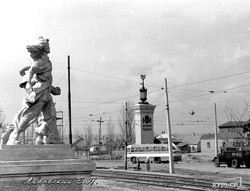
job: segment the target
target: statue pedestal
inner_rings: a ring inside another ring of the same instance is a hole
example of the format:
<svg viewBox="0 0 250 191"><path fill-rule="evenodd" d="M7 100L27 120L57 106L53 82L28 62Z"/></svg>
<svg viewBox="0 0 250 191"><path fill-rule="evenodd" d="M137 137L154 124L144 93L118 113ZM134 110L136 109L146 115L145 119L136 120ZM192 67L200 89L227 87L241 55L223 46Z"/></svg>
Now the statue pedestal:
<svg viewBox="0 0 250 191"><path fill-rule="evenodd" d="M145 104L141 103L143 104L136 104L133 108L135 116L135 122L136 120L135 127L135 131L136 137L135 144L153 144L154 142L154 135L153 116L154 110L156 106L154 105L149 104Z"/></svg>
<svg viewBox="0 0 250 191"><path fill-rule="evenodd" d="M90 190L92 184L95 184L95 180L91 178L92 173L96 167L92 161L83 159L76 159L74 156L74 152L71 148L71 145L62 144L58 145L50 144L52 145L1 145L0 154L0 190L23 191L31 190L40 191L64 191L73 190L75 191Z"/></svg>

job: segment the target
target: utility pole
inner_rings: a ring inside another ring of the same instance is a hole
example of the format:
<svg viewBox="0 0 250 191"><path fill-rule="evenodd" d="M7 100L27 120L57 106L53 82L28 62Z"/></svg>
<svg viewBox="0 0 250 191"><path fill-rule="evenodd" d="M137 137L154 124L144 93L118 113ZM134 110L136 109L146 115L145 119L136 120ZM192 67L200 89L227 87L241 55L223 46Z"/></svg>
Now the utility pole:
<svg viewBox="0 0 250 191"><path fill-rule="evenodd" d="M103 120L102 122L102 117L99 118L101 119L96 121L99 122L99 141L98 148L99 146L98 153L99 159L100 157L100 148L101 134L101 123L105 122Z"/></svg>
<svg viewBox="0 0 250 191"><path fill-rule="evenodd" d="M70 82L70 57L68 54L68 107L69 113L68 111L69 115L69 144L73 145L72 144L72 130L71 115L71 97Z"/></svg>
<svg viewBox="0 0 250 191"><path fill-rule="evenodd" d="M127 170L127 132L128 122L128 118L127 114L128 116L127 107L127 101L126 104L126 110L125 108L126 112L126 119L125 126L126 124L125 129L125 170Z"/></svg>
<svg viewBox="0 0 250 191"><path fill-rule="evenodd" d="M168 126L167 124L168 130L167 128L168 136L168 142L169 158L169 173L172 174L174 173L173 155L172 146L172 139L171 130L170 115L169 106L168 91L167 84L167 80L165 77L165 84L166 100L166 110L167 120Z"/></svg>
<svg viewBox="0 0 250 191"><path fill-rule="evenodd" d="M215 118L215 156L219 155L218 154L218 145L217 130L217 116L216 103L214 103Z"/></svg>

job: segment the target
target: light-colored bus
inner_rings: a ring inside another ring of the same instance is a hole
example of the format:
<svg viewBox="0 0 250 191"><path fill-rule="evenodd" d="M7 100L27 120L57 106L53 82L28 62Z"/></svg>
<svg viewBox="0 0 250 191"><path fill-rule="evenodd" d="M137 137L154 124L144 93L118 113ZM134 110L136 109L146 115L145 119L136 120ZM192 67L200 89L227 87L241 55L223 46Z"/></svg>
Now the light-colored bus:
<svg viewBox="0 0 250 191"><path fill-rule="evenodd" d="M156 163L160 163L163 161L169 161L169 157L168 144L144 144L140 145L131 145L127 146L127 160L132 162L133 164L137 163L137 160L144 161L148 158ZM180 149L174 144L172 144L173 157L173 161L181 161L182 157Z"/></svg>

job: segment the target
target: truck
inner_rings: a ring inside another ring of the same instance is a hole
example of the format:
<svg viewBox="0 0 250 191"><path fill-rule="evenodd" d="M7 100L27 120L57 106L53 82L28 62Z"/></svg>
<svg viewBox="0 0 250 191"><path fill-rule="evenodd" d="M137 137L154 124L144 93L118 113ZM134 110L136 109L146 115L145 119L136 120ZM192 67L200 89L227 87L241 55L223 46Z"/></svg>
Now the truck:
<svg viewBox="0 0 250 191"><path fill-rule="evenodd" d="M242 165L245 165L246 168L250 168L250 148L238 147L229 147L227 148L221 149L221 152L212 160L214 163L215 167L219 167L221 164L225 164L229 167L238 168Z"/></svg>

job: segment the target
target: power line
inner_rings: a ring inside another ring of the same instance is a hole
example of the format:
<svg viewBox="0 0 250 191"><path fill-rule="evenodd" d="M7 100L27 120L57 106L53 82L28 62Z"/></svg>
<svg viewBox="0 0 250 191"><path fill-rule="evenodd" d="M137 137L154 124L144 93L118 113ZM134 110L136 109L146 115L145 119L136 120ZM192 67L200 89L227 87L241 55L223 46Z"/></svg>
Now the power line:
<svg viewBox="0 0 250 191"><path fill-rule="evenodd" d="M168 89L173 89L179 87L191 85L195 84L202 83L215 80L232 77L234 76L241 75L245 74L250 73L250 71L245 71L247 72L244 72L228 75L220 77L213 78L205 80L198 81L180 85L171 87ZM132 98L139 96L137 95L133 96L132 96L115 100L106 102L73 102L76 103L97 103L97 104L81 108L75 109L78 110L79 110L97 106L105 104L113 104L111 103L115 102ZM125 79L115 77L103 74L92 72L82 70L74 68L70 68L73 70L74 70L87 73L98 75L109 78L119 80L138 84L138 82L133 81ZM207 93L207 94L198 95L181 99L177 100L171 101L171 103L192 99L209 95L211 95L211 93ZM243 87L249 86L249 84L245 85L239 86L238 87L228 88L228 89L215 92L216 93L223 92L221 91L226 91L238 88ZM150 92L148 93L150 93L163 90L165 88L161 88L161 90L157 90ZM65 76L64 74L63 77L59 80L58 84ZM162 104L161 102L160 104L156 104L158 105ZM62 100L57 100L60 101L64 101ZM151 87L155 87L157 86L153 86ZM189 90L185 90L183 91L187 91ZM198 91L200 90L196 90L194 91ZM190 91L192 91L191 89Z"/></svg>
<svg viewBox="0 0 250 191"><path fill-rule="evenodd" d="M78 104L76 103L90 104L98 103L99 104L105 104L105 102L99 102L95 101L97 102L91 101L72 101L72 103ZM66 100L61 100L53 99L57 102L69 102ZM110 103L113 104L121 104L119 103Z"/></svg>
<svg viewBox="0 0 250 191"><path fill-rule="evenodd" d="M211 81L222 79L223 79L236 76L250 73L250 71L245 71L247 72L242 72L234 74L218 77L204 80L188 83L175 86L171 87L169 87L169 89L173 89L174 88L186 86L195 84L202 83L206 82ZM138 84L138 82L133 81L125 79L120 78L113 76L108 75L94 72L87 71L75 68L70 68L73 70L79 71L82 72L105 77L117 80L125 81L130 83L134 83ZM161 87L157 86L148 85L146 86L159 88Z"/></svg>
<svg viewBox="0 0 250 191"><path fill-rule="evenodd" d="M93 72L83 70L74 68L72 68L70 69L74 70L90 74L101 76L108 78L109 78L113 79L127 82L131 83L140 84L139 82L125 79L120 78L104 74ZM158 88L160 87L154 86L147 84L147 86L152 87Z"/></svg>
<svg viewBox="0 0 250 191"><path fill-rule="evenodd" d="M250 84L247 84L243 85L235 87L222 90L216 91L210 91L210 93L198 95L190 97L187 97L182 99L170 101L172 103L173 103L177 102L191 99L196 98L197 98L201 97L206 96L217 93L226 93L226 91L230 90L244 87L249 86L250 86ZM157 105L161 105L166 103L158 103L160 104L155 104Z"/></svg>
<svg viewBox="0 0 250 191"><path fill-rule="evenodd" d="M247 72L244 72L233 74L220 77L213 78L199 81L195 82L188 83L184 84L171 87L168 88L171 89L179 87L191 85L200 83L204 83L205 82L217 80L231 77L245 74L250 73L250 71L245 71Z"/></svg>
<svg viewBox="0 0 250 191"><path fill-rule="evenodd" d="M66 71L62 76L57 82L56 84L58 84L66 77L66 73L67 73Z"/></svg>
<svg viewBox="0 0 250 191"><path fill-rule="evenodd" d="M135 96L125 97L127 98L122 98L115 100L110 101L101 103L100 104L92 105L81 108L76 109L73 111L80 110L93 107L105 104L109 104L113 102L124 100L125 100L139 96L137 95L133 95ZM157 90L148 92L148 93L159 92L157 91L162 91L162 87L160 90Z"/></svg>

